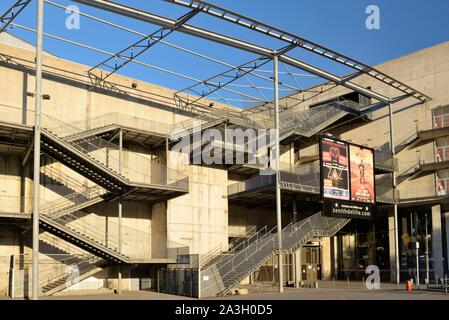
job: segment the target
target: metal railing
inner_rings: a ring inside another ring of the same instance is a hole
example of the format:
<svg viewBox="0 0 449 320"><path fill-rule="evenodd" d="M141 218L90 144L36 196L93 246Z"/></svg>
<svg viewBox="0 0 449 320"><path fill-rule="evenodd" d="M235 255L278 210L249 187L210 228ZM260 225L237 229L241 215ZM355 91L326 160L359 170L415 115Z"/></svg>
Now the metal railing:
<svg viewBox="0 0 449 320"><path fill-rule="evenodd" d="M70 276L82 275L98 267L97 264L103 260L91 254L45 254L41 253L39 257L39 286L44 294L59 286L69 287L71 285L67 281ZM14 297L25 296L31 284L30 278L32 267L31 255L22 254L20 255L15 255L14 264L15 275L14 280Z"/></svg>
<svg viewBox="0 0 449 320"><path fill-rule="evenodd" d="M93 186L91 187L87 187L84 191L80 192L74 192L61 198L51 201L45 201L41 206L41 213L48 215L55 215L63 211L67 211L71 208L76 207L82 204L94 199L99 198L107 194L107 190L106 190L99 186Z"/></svg>
<svg viewBox="0 0 449 320"><path fill-rule="evenodd" d="M105 232L105 229L99 228L99 224L94 221L90 223L86 221L88 221L90 217L83 218L89 214L83 212L77 211L78 212L68 213L62 216L48 216L47 218L51 220L51 221L76 233L83 237L93 241L99 245L110 249L118 253L119 253L119 239L117 235L113 235L109 232ZM108 225L112 225L112 222L108 222ZM118 230L117 224L114 229ZM125 244L123 241L121 245Z"/></svg>
<svg viewBox="0 0 449 320"><path fill-rule="evenodd" d="M282 136L290 132L294 132L303 136L310 137L319 132L336 120L335 117L341 117L351 112L357 113L360 109L361 105L353 101L347 100L341 100L343 101L338 101L326 103L326 104L300 111L296 110L298 108L292 108L280 113L280 135ZM274 124L273 122L268 125L272 128L274 128Z"/></svg>
<svg viewBox="0 0 449 320"><path fill-rule="evenodd" d="M61 184L74 191L83 192L86 190L87 186L79 180L63 172L63 171L52 165L45 165L40 168L40 172L46 177L51 179Z"/></svg>
<svg viewBox="0 0 449 320"><path fill-rule="evenodd" d="M71 123L71 126L77 128L82 131L88 131L110 126L115 125L134 129L158 134L166 136L169 134L172 128L172 125L142 118L116 112L112 112L94 117L86 120L82 120ZM75 136L64 136L65 139L71 139ZM73 133L75 135L78 133Z"/></svg>
<svg viewBox="0 0 449 320"><path fill-rule="evenodd" d="M98 245L112 250L126 258L135 261L140 261L149 260L151 256L151 240L150 233L129 226L123 225L119 226L119 224L95 215L79 211L69 213L64 213L64 215L53 215L47 216L52 222L62 227L66 228L82 237L93 241ZM121 239L119 239L119 233L121 229Z"/></svg>
<svg viewBox="0 0 449 320"><path fill-rule="evenodd" d="M230 255L214 264L220 275L224 286L224 289L217 293L223 295L241 280L279 250L276 231L275 227L260 239L252 243L242 250ZM321 213L317 213L306 219L294 224L290 224L282 230L282 235L283 246L282 251L293 251L314 237L319 236L332 236L348 223L348 219L329 218L321 216ZM203 289L208 291L208 286ZM209 286L215 286L215 282Z"/></svg>
<svg viewBox="0 0 449 320"><path fill-rule="evenodd" d="M111 155L112 152L118 153L119 147L116 145L99 137L94 137L79 139L71 142L67 142L97 162L113 171L115 174L119 174L121 168L121 176L129 182L137 183L147 185L155 185L168 186L183 189L188 189L188 177L180 172L169 168L160 163L156 163L153 159L145 157L122 148L122 152L127 154L128 164L120 163L118 156ZM62 122L47 115L43 115L43 127L45 127L59 138L82 132L82 131L68 124ZM137 170L134 168L145 168L142 170Z"/></svg>
<svg viewBox="0 0 449 320"><path fill-rule="evenodd" d="M198 264L191 266L194 268L204 268L219 255L226 251L232 250L237 246L244 242L257 232L256 227L252 225L244 234L234 238L228 243L227 248L223 248L223 244L220 244L212 249L198 261Z"/></svg>
<svg viewBox="0 0 449 320"><path fill-rule="evenodd" d="M261 240L272 232L277 228L273 227L270 231L267 226L265 226L259 230L252 235L248 238L238 243L231 248L226 252L222 252L213 257L213 259L209 260L207 264L203 264L202 267L204 269L213 264L218 264L223 261L231 255L235 254L238 252L243 250L249 246L253 243Z"/></svg>
<svg viewBox="0 0 449 320"><path fill-rule="evenodd" d="M413 162L413 164L400 172L397 176L397 185L398 185L406 180L418 170L419 170L421 164L418 160L417 162Z"/></svg>
<svg viewBox="0 0 449 320"><path fill-rule="evenodd" d="M83 133L84 127L80 128L64 122L52 116L42 113L41 118L42 127L46 132L55 136L62 142L74 147L90 158L119 176L120 166L118 152L119 148L118 146L99 137L82 138L72 142L64 139L67 137ZM122 149L127 156L127 164L123 163L121 165L122 171L121 176L129 182L147 185L177 188L183 190L188 190L188 176L176 170L169 168L155 159L143 156L125 149ZM9 122L21 124L34 125L34 111L5 105L0 105L0 112L5 115L4 120ZM134 168L144 168L137 170Z"/></svg>
<svg viewBox="0 0 449 320"><path fill-rule="evenodd" d="M287 166L284 166L284 170L280 169L280 183L282 188L296 191L300 191L310 193L320 193L320 173L319 162L306 164L292 167L293 168L287 170ZM275 174L269 175L259 175L251 178L243 182L238 182L228 186L228 195L235 194L268 186L273 185L275 181Z"/></svg>
<svg viewBox="0 0 449 320"><path fill-rule="evenodd" d="M88 252L70 243L51 234L47 232L43 232L41 233L40 234L39 241L48 246L54 248L59 251L66 254L77 255L90 255ZM44 247L41 251L41 253L45 253L46 251Z"/></svg>

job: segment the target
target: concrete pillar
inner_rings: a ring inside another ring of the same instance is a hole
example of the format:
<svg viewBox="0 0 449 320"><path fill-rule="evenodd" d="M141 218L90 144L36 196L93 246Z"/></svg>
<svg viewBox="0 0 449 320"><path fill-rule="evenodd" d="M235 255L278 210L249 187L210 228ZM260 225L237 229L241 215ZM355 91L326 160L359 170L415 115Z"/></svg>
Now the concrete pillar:
<svg viewBox="0 0 449 320"><path fill-rule="evenodd" d="M121 266L119 264L118 266L118 273L117 290L117 294L121 294L122 290L121 282L122 278Z"/></svg>
<svg viewBox="0 0 449 320"><path fill-rule="evenodd" d="M443 278L444 269L443 254L442 228L441 209L441 205L432 206L432 253L434 264L435 275L440 279Z"/></svg>
<svg viewBox="0 0 449 320"><path fill-rule="evenodd" d="M297 217L297 201L294 199L292 202L292 209L293 207L292 214L292 219L293 223L297 223L298 222Z"/></svg>
<svg viewBox="0 0 449 320"><path fill-rule="evenodd" d="M326 238L322 238L321 245L321 270L322 280L327 280L331 279L332 262L331 243L331 238L329 237L324 237Z"/></svg>
<svg viewBox="0 0 449 320"><path fill-rule="evenodd" d="M390 214L388 217L389 242L390 268L390 280L392 283L396 283L396 256L395 252L396 248L395 239L395 218L393 214Z"/></svg>
<svg viewBox="0 0 449 320"><path fill-rule="evenodd" d="M294 274L294 286L295 288L299 288L302 280L301 260L301 251L302 247L298 248L293 254L293 258L294 262L293 266Z"/></svg>
<svg viewBox="0 0 449 320"><path fill-rule="evenodd" d="M445 254L446 262L446 270L449 270L449 212L444 212L446 213L443 213L445 225L446 235L446 256Z"/></svg>

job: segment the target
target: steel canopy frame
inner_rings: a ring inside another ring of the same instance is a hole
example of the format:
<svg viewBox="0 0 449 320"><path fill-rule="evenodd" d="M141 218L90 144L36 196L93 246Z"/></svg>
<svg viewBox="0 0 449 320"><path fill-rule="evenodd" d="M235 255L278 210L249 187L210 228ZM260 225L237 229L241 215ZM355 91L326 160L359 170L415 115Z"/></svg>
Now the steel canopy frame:
<svg viewBox="0 0 449 320"><path fill-rule="evenodd" d="M198 84L204 83L204 81L184 74L166 69L153 65L147 63L136 59L132 59L124 56L122 58L126 60L127 58L132 63L145 67L172 75L178 77L192 81ZM58 36L44 32L43 35L52 39L76 46L109 56L114 57L114 53L74 41ZM222 87L221 90L253 99L254 100L243 102L249 102L262 101L260 100L255 100L250 96L248 95L229 88L228 87L237 85L230 83L226 87ZM19 28L31 32L36 33L36 29L31 28L17 24L11 23L12 27ZM112 84L105 81L103 85L109 85L109 89L113 90L115 89ZM232 101L233 99L218 97L219 100L224 101ZM192 109L191 112L195 112L198 110ZM218 83L209 83L214 85L218 85ZM255 75L250 70L249 74ZM231 66L234 68L239 68L237 67ZM209 99L213 99L210 96Z"/></svg>
<svg viewBox="0 0 449 320"><path fill-rule="evenodd" d="M256 86L249 79L245 78L254 71L266 64L274 58L270 58L263 56L256 58L251 60L237 67L233 67L232 69L222 72L217 75L211 77L201 83L198 83L190 86L175 93L175 100L176 98L180 101L186 104L185 106L191 105L209 95L243 77L251 84L253 89L255 89L260 93ZM192 92L198 96L194 100L190 102L185 100L181 98L179 94L186 91ZM197 86L203 84L209 87L214 87L207 92L200 93L193 89ZM226 79L225 83L218 82L218 84L213 84L210 80L222 77ZM278 52L280 53L284 53L294 48L291 46L286 46L288 47L281 48ZM271 102L267 101L261 100L243 93L242 95L253 98L262 102L265 104ZM236 71L236 74L232 75L228 73ZM279 85L279 80L273 80L278 82L277 85ZM261 93L262 97L264 95Z"/></svg>
<svg viewBox="0 0 449 320"><path fill-rule="evenodd" d="M91 68L88 72L94 81L94 86L99 86L108 78L133 60L147 51L153 46L172 33L180 26L195 16L199 11L198 9L194 9L178 19L174 28L170 28L164 27L141 39L112 56L103 61ZM105 66L113 70L105 75L102 72L100 76L95 75L93 71L101 66ZM112 67L108 65L108 62L115 58L119 58L125 61ZM134 48L141 50L136 55L133 51ZM130 51L129 57L125 52Z"/></svg>
<svg viewBox="0 0 449 320"><path fill-rule="evenodd" d="M184 24L177 29L177 31L225 45L247 51L259 55L269 57L278 56L279 61L318 76L380 101L387 102L391 102L391 99L383 95L346 80L328 72L284 54L278 54L276 51L238 39L234 38L186 24ZM176 20L168 18L145 11L106 0L72 0L72 1L99 9L107 11L138 20L150 23L164 27L175 28L176 24Z"/></svg>
<svg viewBox="0 0 449 320"><path fill-rule="evenodd" d="M228 67L237 68L237 66L231 64L205 55L169 42L164 40L159 40L160 43L183 52L193 55L212 62ZM104 24L142 37L146 37L148 35L132 29L122 26L100 18L75 10L71 10L76 14ZM64 10L66 9L66 7L49 0L44 0L45 3ZM288 89L279 89L284 90L297 91L301 89L289 85L284 83L280 84L280 85ZM257 73L250 73L255 77L271 82L273 80ZM273 73L271 71L258 69L256 71ZM303 74L293 74L296 76L306 76ZM227 86L235 86L237 85L231 84ZM271 87L266 90L272 90ZM314 75L308 75L314 77ZM199 80L196 82L200 82Z"/></svg>
<svg viewBox="0 0 449 320"><path fill-rule="evenodd" d="M204 98L220 89L245 76L251 73L251 71L255 70L272 60L268 58L263 56L251 60L237 67L223 72L219 74L209 78L200 83L194 84L184 89L177 91L174 95L176 99L187 105L192 105ZM179 95L184 92L191 92L198 96L190 102L186 100ZM203 84L210 88L208 92L201 92L201 93L194 89L196 87ZM220 78L221 77L225 78L228 80L222 83L221 82L215 83L210 81L216 78ZM228 74L233 71L237 70L237 74L233 75ZM260 100L264 103L266 101Z"/></svg>
<svg viewBox="0 0 449 320"><path fill-rule="evenodd" d="M26 6L30 4L31 0L18 0L3 14L0 17L0 22L4 24L0 28L0 33L4 32L7 28L17 17L26 7ZM16 13L14 10L17 9Z"/></svg>
<svg viewBox="0 0 449 320"><path fill-rule="evenodd" d="M424 94L397 80L376 69L336 51L325 47L317 43L264 23L223 8L205 1L199 0L163 0L165 1L193 9L196 9L210 15L241 26L289 43L351 68L370 76L411 96L424 103L432 99Z"/></svg>

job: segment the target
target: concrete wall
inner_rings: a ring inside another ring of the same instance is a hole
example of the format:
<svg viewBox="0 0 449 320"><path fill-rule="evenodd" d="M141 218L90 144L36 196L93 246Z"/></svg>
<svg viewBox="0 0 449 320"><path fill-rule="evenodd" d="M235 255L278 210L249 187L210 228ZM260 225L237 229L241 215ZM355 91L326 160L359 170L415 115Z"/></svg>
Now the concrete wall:
<svg viewBox="0 0 449 320"><path fill-rule="evenodd" d="M183 246L190 246L190 253L206 253L215 246L227 243L227 174L225 170L191 167L177 168L183 164L174 157L174 169L179 169L190 176L190 190L194 193L176 199L151 205L141 202L123 202L123 252L131 257L144 259L167 258L167 248ZM155 122L154 129L159 123L170 126L196 115L174 109L173 90L117 75L111 76L109 80L117 89L115 93L98 90L89 90L90 80L86 75L89 67L66 61L50 55L44 55L43 92L52 98L43 102L43 127L56 128L64 134L66 124L76 124L83 128L92 128L91 119L114 112L144 119ZM29 47L19 48L1 43L0 56L9 63L0 63L0 121L32 125L34 121L34 53ZM32 177L29 168L22 174L20 163L24 154L16 155L5 153L0 156L0 196L1 212L16 213L21 211L20 194L26 197L26 211L31 211L32 195ZM165 150L149 150L137 145L129 145L124 153L124 174L135 180L156 183L165 182L167 173L163 168L167 163ZM101 203L86 210L87 214L78 220L79 224L95 225L99 231L107 230L112 236L117 234L117 202ZM44 177L41 188L42 203L59 199L69 193L68 189ZM1 245L0 256L16 254L19 248L14 235L3 232L4 240ZM94 185L89 180L57 163L43 159L43 166L53 166L87 186ZM109 153L111 167L117 167L113 160L118 158L118 149L111 149ZM104 158L105 150L100 148L94 156ZM215 108L231 108L215 102ZM2 259L1 269L2 275L6 265ZM211 101L205 100L200 103L208 106ZM0 290L4 290L5 285L2 281ZM138 84L136 89L132 88L132 83ZM82 289L90 285L81 284ZM112 278L117 276L112 270Z"/></svg>

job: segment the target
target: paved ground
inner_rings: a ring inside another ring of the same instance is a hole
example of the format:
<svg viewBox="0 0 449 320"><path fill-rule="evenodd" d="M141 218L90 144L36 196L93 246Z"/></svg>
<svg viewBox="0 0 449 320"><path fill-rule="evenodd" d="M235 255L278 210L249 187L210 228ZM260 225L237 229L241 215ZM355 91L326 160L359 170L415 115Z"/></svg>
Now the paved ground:
<svg viewBox="0 0 449 320"><path fill-rule="evenodd" d="M321 288L315 289L298 289L286 288L283 294L272 292L240 296L234 296L226 297L226 299L232 300L236 299L261 300L449 300L449 295L438 292L432 292L421 290L410 293L403 290L387 290L383 289L379 290L343 289L325 289Z"/></svg>
<svg viewBox="0 0 449 320"><path fill-rule="evenodd" d="M415 290L410 293L405 291L405 286L398 286L390 284L382 284L380 290L372 290L362 289L362 283L357 283L353 282L349 283L349 290L347 282L319 282L319 287L311 289L301 288L297 289L293 288L285 288L283 294L274 291L276 288L268 288L264 289L273 291L247 295L229 296L219 299L234 300L449 300L449 295L441 292L433 292L425 290ZM43 297L40 299L57 300L157 300L186 300L191 298L170 295L146 291L138 291L136 292L126 292L120 295L114 294L85 295L69 296L61 296Z"/></svg>

